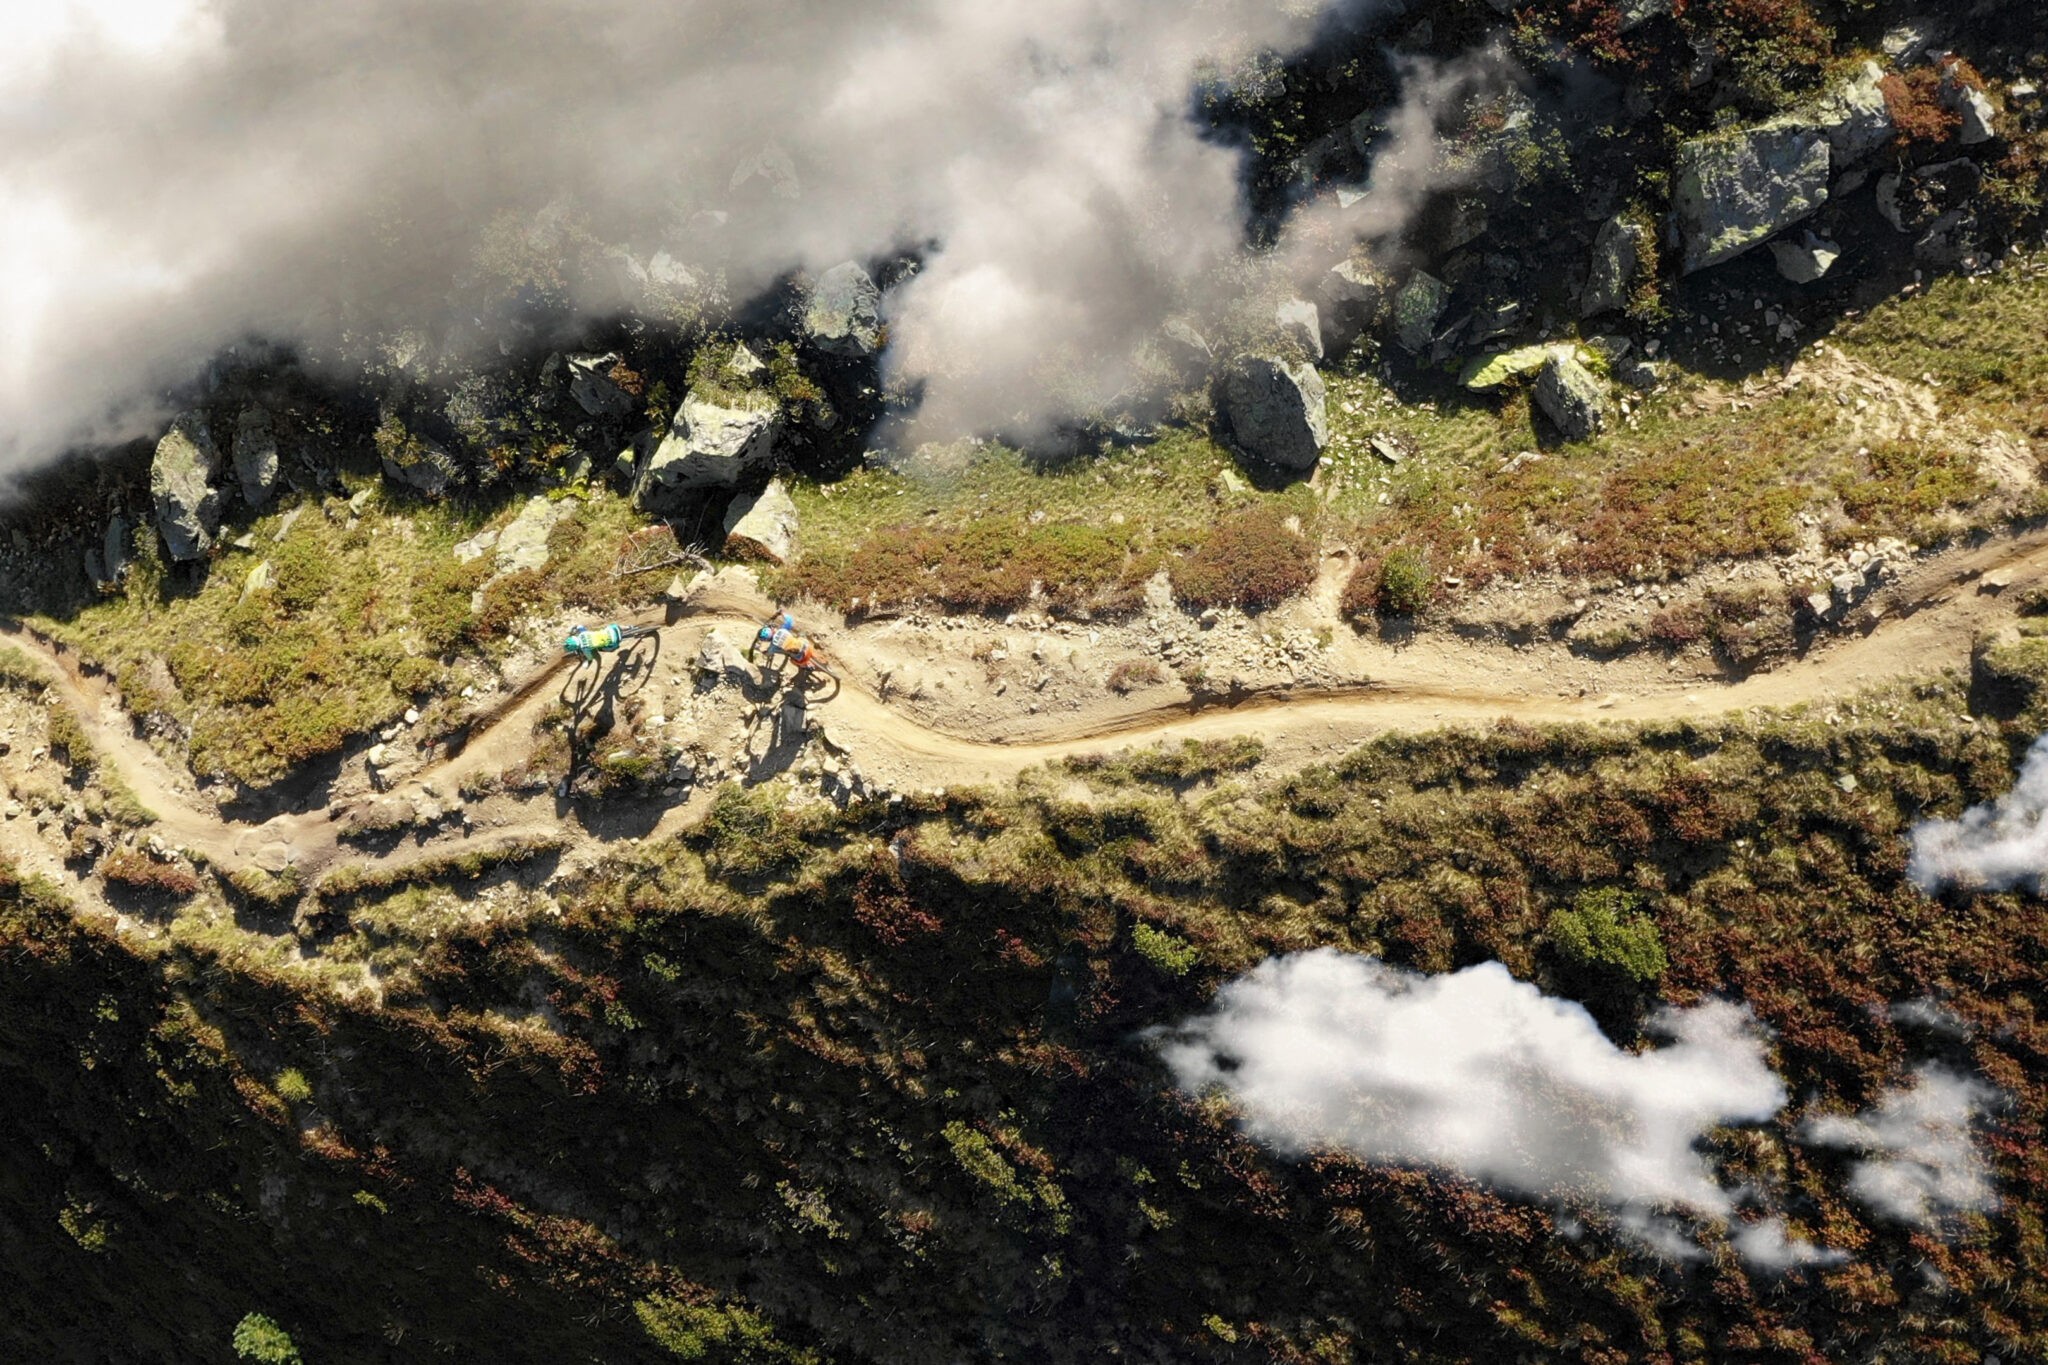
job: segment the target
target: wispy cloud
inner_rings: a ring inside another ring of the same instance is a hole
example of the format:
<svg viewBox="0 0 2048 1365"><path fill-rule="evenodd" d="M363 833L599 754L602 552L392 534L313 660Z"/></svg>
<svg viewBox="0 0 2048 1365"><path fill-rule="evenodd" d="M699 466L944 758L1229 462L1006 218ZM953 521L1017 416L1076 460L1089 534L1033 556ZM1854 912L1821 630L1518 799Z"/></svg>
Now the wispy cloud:
<svg viewBox="0 0 2048 1365"><path fill-rule="evenodd" d="M2048 826L2042 819L2048 812L2048 736L2031 746L2012 791L1992 802L1970 808L1959 819L1926 821L1911 831L1908 876L1930 895L1948 886L2000 890L2026 885L2039 889L2048 873Z"/></svg>
<svg viewBox="0 0 2048 1365"><path fill-rule="evenodd" d="M1997 1092L1984 1083L1931 1064L1916 1068L1906 1085L1885 1095L1874 1109L1858 1115L1817 1117L1803 1125L1802 1137L1817 1145L1849 1149L1862 1154L1850 1174L1850 1192L1873 1211L1893 1220L1933 1229L1955 1215L1995 1209L1998 1197L1974 1132L1998 1100Z"/></svg>

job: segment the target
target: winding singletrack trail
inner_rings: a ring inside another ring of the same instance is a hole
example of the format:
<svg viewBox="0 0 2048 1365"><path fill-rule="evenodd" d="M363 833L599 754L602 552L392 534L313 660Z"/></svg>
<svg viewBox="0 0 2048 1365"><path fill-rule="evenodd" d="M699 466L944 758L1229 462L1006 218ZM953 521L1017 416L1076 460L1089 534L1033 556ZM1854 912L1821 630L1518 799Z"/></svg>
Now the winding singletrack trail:
<svg viewBox="0 0 2048 1365"><path fill-rule="evenodd" d="M1882 681L1966 666L1976 635L2012 619L2014 596L2048 581L2048 527L1920 560L1893 586L1888 616L1864 635L1823 637L1802 659L1735 682L1687 679L1646 683L1637 669L1630 694L1561 696L1501 685L1502 646L1454 643L1435 654L1432 668L1403 672L1398 656L1368 682L1343 688L1254 694L1234 703L1148 705L1137 699L1111 714L1095 713L1069 733L1042 715L962 736L921 722L842 673L839 693L815 712L833 746L887 760L931 787L1006 780L1035 765L1122 744L1256 735L1279 762L1342 748L1371 736L1513 719L1533 723L1664 720L1828 700ZM137 734L105 678L82 665L73 652L16 623L0 622L0 637L46 664L58 699L71 709L98 752L157 819L154 833L230 872L285 852L309 879L337 861L400 862L417 850L380 855L339 842L347 806L280 815L260 823L232 821L204 806L189 775L178 771ZM421 769L408 780L452 791L470 777L498 771L530 750L534 723L558 700L566 659L538 671L475 718L462 751ZM634 624L753 627L772 607L766 598L716 580L681 602L631 618ZM425 855L436 857L563 828L551 817L435 841ZM1471 685L1445 685L1445 657ZM687 823L679 806L656 829Z"/></svg>

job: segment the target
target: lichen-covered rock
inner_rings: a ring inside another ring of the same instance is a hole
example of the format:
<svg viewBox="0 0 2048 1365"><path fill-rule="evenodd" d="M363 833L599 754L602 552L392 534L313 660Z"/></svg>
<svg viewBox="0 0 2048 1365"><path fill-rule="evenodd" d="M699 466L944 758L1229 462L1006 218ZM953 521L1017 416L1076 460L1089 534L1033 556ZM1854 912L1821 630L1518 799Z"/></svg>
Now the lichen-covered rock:
<svg viewBox="0 0 2048 1365"><path fill-rule="evenodd" d="M634 397L609 376L622 359L616 352L601 355L568 357L569 391L572 398L588 415L606 420L622 420L632 416L639 406Z"/></svg>
<svg viewBox="0 0 2048 1365"><path fill-rule="evenodd" d="M1546 365L1557 347L1539 343L1474 358L1467 362L1460 375L1459 382L1464 387L1477 391L1497 388L1515 379L1536 373Z"/></svg>
<svg viewBox="0 0 2048 1365"><path fill-rule="evenodd" d="M1896 129L1880 84L1884 70L1874 61L1866 61L1846 80L1828 90L1803 110L1803 117L1825 137L1831 150L1831 167L1835 172L1881 149Z"/></svg>
<svg viewBox="0 0 2048 1365"><path fill-rule="evenodd" d="M243 410L238 418L233 445L233 465L244 501L252 508L264 507L273 495L279 471L278 448L270 414L260 406L252 405Z"/></svg>
<svg viewBox="0 0 2048 1365"><path fill-rule="evenodd" d="M1959 137L1962 146L1978 145L1991 140L1997 136L1994 124L1996 109L1986 94L1980 89L1953 81L1944 81L1943 101L1960 116L1962 121Z"/></svg>
<svg viewBox="0 0 2048 1365"><path fill-rule="evenodd" d="M1312 365L1293 365L1277 358L1253 356L1240 359L1225 372L1219 391L1219 411L1235 444L1247 454L1284 468L1304 470L1314 467L1328 439L1325 385Z"/></svg>
<svg viewBox="0 0 2048 1365"><path fill-rule="evenodd" d="M1276 322L1282 336L1297 342L1311 359L1320 360L1324 354L1320 317L1316 306L1306 299L1289 298L1280 303L1276 310Z"/></svg>
<svg viewBox="0 0 2048 1365"><path fill-rule="evenodd" d="M849 261L831 268L818 278L808 299L804 317L804 330L814 344L829 353L857 358L873 355L880 342L880 292L869 274L856 262Z"/></svg>
<svg viewBox="0 0 2048 1365"><path fill-rule="evenodd" d="M692 490L735 486L748 471L772 460L781 417L779 407L766 395L750 395L725 403L711 403L693 393L685 398L662 442L636 466L632 499L641 510L659 513L673 510L681 493Z"/></svg>
<svg viewBox="0 0 2048 1365"><path fill-rule="evenodd" d="M1828 137L1808 124L1787 121L1696 139L1681 147L1672 210L1683 246L1682 271L1690 273L1728 261L1814 213L1827 201L1831 156Z"/></svg>
<svg viewBox="0 0 2048 1365"><path fill-rule="evenodd" d="M1433 339L1436 327L1449 301L1450 287L1425 271L1415 271L1393 302L1397 342L1406 350L1417 353L1428 347Z"/></svg>
<svg viewBox="0 0 2048 1365"><path fill-rule="evenodd" d="M182 562L203 559L212 548L220 524L221 496L211 482L220 470L221 458L201 415L195 412L179 416L157 445L151 466L150 483L158 529L172 560Z"/></svg>
<svg viewBox="0 0 2048 1365"><path fill-rule="evenodd" d="M1627 304L1639 263L1644 229L1618 215L1605 221L1596 236L1587 283L1580 297L1580 315L1586 318L1621 309Z"/></svg>
<svg viewBox="0 0 2048 1365"><path fill-rule="evenodd" d="M570 498L551 500L544 495L531 498L511 522L499 533L495 542L494 571L499 574L544 568L550 559L549 538L559 524L573 515L579 504ZM456 553L461 554L463 547L458 545Z"/></svg>
<svg viewBox="0 0 2048 1365"><path fill-rule="evenodd" d="M737 497L726 513L724 553L731 558L761 560L775 564L785 564L795 556L799 521L796 505L780 481L771 479L759 494Z"/></svg>
<svg viewBox="0 0 2048 1365"><path fill-rule="evenodd" d="M1607 396L1604 385L1574 356L1564 349L1554 350L1538 377L1533 392L1534 401L1567 440L1584 440L1599 432L1605 423Z"/></svg>

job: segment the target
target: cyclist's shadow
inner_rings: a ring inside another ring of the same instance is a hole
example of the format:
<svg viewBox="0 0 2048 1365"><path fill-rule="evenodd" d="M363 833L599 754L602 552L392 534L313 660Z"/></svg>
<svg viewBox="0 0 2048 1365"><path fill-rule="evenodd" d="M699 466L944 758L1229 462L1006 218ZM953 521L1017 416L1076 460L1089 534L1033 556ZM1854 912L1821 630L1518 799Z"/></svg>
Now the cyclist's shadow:
<svg viewBox="0 0 2048 1365"><path fill-rule="evenodd" d="M626 642L608 666L602 661L579 662L566 677L558 699L570 711L565 726L569 748L569 766L562 783L566 793L587 764L592 744L611 732L616 723L616 702L641 690L653 676L661 651L661 635L654 634Z"/></svg>

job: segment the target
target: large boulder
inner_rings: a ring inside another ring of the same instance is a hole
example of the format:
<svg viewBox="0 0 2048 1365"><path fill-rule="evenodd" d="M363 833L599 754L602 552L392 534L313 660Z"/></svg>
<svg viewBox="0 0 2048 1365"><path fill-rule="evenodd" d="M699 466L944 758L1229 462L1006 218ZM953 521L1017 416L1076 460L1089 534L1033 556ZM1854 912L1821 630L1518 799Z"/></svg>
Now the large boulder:
<svg viewBox="0 0 2048 1365"><path fill-rule="evenodd" d="M1430 345L1450 297L1450 286L1429 273L1417 270L1394 299L1394 318L1397 342L1409 352L1420 352Z"/></svg>
<svg viewBox="0 0 2048 1365"><path fill-rule="evenodd" d="M814 344L828 353L858 358L873 355L881 340L880 291L863 267L851 260L831 268L818 278L808 299L803 322L805 332Z"/></svg>
<svg viewBox="0 0 2048 1365"><path fill-rule="evenodd" d="M605 420L621 420L631 417L639 407L634 397L609 376L622 359L616 352L600 355L569 356L566 361L569 378L569 391L572 398L588 415Z"/></svg>
<svg viewBox="0 0 2048 1365"><path fill-rule="evenodd" d="M179 416L158 443L151 466L150 483L158 530L173 561L192 561L204 558L211 550L220 525L222 496L212 483L221 466L221 458L202 416L194 411Z"/></svg>
<svg viewBox="0 0 2048 1365"><path fill-rule="evenodd" d="M1680 149L1673 212L1683 249L1682 272L1689 273L1726 262L1815 213L1827 200L1831 157L1829 139L1819 130L1805 123L1779 122L1739 131L1712 135L1688 142Z"/></svg>
<svg viewBox="0 0 2048 1365"><path fill-rule="evenodd" d="M778 565L786 563L795 556L798 530L798 512L794 502L780 481L771 479L759 494L736 497L724 519L725 538L724 553L731 558L761 560Z"/></svg>
<svg viewBox="0 0 2048 1365"><path fill-rule="evenodd" d="M1865 60L1849 78L1829 89L1803 111L1803 116L1828 140L1833 169L1837 171L1881 149L1894 133L1894 123L1881 86L1883 70L1875 61Z"/></svg>
<svg viewBox="0 0 2048 1365"><path fill-rule="evenodd" d="M1580 316L1586 318L1621 309L1627 304L1639 263L1644 228L1615 215L1605 221L1596 236L1587 283L1580 297Z"/></svg>
<svg viewBox="0 0 2048 1365"><path fill-rule="evenodd" d="M1535 402L1568 441L1584 440L1598 433L1605 424L1607 395L1603 384L1570 352L1561 348L1553 352L1538 377L1533 392Z"/></svg>
<svg viewBox="0 0 2048 1365"><path fill-rule="evenodd" d="M636 466L632 499L642 511L662 513L675 509L679 494L693 490L736 486L749 471L772 460L782 414L773 400L765 395L746 395L721 404L709 401L692 392L685 399L672 422L668 436Z"/></svg>
<svg viewBox="0 0 2048 1365"><path fill-rule="evenodd" d="M1253 356L1239 359L1223 375L1219 395L1219 410L1236 445L1245 453L1283 468L1304 470L1314 467L1328 439L1325 385L1313 365L1292 365L1278 358Z"/></svg>
<svg viewBox="0 0 2048 1365"><path fill-rule="evenodd" d="M232 452L236 476L244 501L252 508L264 507L273 495L279 471L278 447L270 415L263 407L252 405L243 410L238 417Z"/></svg>

